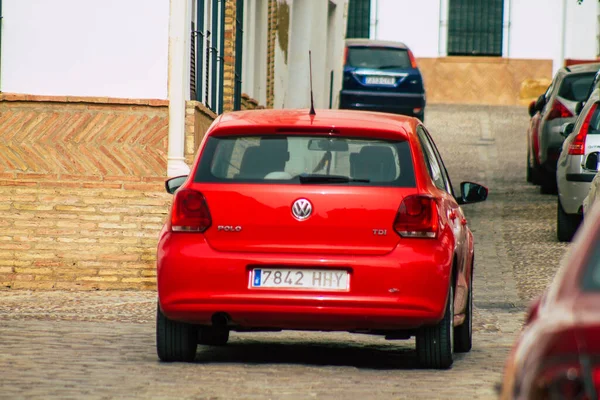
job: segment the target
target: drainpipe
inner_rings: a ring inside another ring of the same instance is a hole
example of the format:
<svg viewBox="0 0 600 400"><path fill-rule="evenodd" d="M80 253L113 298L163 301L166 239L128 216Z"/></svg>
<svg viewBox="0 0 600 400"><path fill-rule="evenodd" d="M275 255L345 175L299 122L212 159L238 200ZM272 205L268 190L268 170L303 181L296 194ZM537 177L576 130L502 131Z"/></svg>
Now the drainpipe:
<svg viewBox="0 0 600 400"><path fill-rule="evenodd" d="M190 26L187 17L187 2L179 0L170 0L169 32L169 51L168 56L169 60L168 79L169 115L167 175L171 177L189 174L190 169L185 162L184 152L185 140L185 111L187 94L189 87L187 79L189 78L189 67L187 62L189 50L189 36L186 27Z"/></svg>
<svg viewBox="0 0 600 400"><path fill-rule="evenodd" d="M561 15L562 17L560 33L560 46L558 59L555 60L553 67L553 75L562 67L564 66L566 49L566 33L567 15L567 0L563 0L561 7Z"/></svg>

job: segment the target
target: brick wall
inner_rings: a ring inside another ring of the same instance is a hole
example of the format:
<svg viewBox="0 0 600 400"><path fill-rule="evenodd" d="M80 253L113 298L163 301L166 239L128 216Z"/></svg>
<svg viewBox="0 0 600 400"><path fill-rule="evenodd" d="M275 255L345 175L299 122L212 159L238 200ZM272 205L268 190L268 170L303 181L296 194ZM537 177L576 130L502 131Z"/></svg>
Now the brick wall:
<svg viewBox="0 0 600 400"><path fill-rule="evenodd" d="M197 150L203 138L211 123L213 122L217 115L201 103L196 101L188 101L186 104L186 113L185 130L186 134L185 145L185 160L188 165L192 164Z"/></svg>
<svg viewBox="0 0 600 400"><path fill-rule="evenodd" d="M428 103L444 103L502 105L524 105L544 92L549 82L552 78L552 60L537 60L515 59L492 57L444 57L442 58L422 58L417 61L425 82Z"/></svg>
<svg viewBox="0 0 600 400"><path fill-rule="evenodd" d="M267 96L267 101L266 108L273 108L274 104L274 88L275 84L274 80L275 62L275 45L277 34L277 27L278 5L277 0L270 0L268 6L268 23L267 36L268 40L267 49L267 80L266 84Z"/></svg>
<svg viewBox="0 0 600 400"><path fill-rule="evenodd" d="M0 287L20 289L151 289L155 287L155 258L157 237L169 209L171 198L164 190L166 174L168 134L168 109L166 101L98 98L78 98L1 94L0 99L0 277ZM189 102L187 111L195 116L186 120L186 158L191 159L207 127L215 115L196 102Z"/></svg>

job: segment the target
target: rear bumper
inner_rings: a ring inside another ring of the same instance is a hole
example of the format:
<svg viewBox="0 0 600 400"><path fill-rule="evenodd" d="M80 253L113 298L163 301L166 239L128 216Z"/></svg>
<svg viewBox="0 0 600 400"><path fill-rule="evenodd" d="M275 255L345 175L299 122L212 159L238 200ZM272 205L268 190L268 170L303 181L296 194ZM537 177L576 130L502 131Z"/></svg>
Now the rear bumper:
<svg viewBox="0 0 600 400"><path fill-rule="evenodd" d="M401 244L389 254L381 256L316 255L218 252L210 248L201 234L168 233L159 241L158 256L158 292L161 309L168 318L198 324L210 324L215 313L227 313L233 327L246 328L313 329L328 330L363 330L368 329L389 330L412 329L437 323L443 316L450 279L452 252L438 242L425 239L412 239L410 248ZM290 289L255 289L250 287L251 268L261 266L272 265L300 268L346 269L350 275L350 290L342 292L294 290Z"/></svg>
<svg viewBox="0 0 600 400"><path fill-rule="evenodd" d="M425 93L419 93L415 94L409 93L371 92L370 91L342 90L340 94L340 108L345 109L353 109L394 113L415 116L420 116L423 112L426 104Z"/></svg>

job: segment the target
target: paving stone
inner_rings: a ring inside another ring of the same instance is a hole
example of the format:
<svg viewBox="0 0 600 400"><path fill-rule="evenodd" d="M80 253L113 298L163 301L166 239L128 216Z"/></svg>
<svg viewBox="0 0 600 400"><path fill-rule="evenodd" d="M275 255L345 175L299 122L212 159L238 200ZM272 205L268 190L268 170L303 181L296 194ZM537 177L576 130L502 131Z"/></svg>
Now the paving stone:
<svg viewBox="0 0 600 400"><path fill-rule="evenodd" d="M229 346L218 348L200 347L195 364L161 364L156 357L154 331L156 293L139 291L99 291L93 292L0 290L0 398L89 399L133 398L146 399L311 399L495 399L494 385L500 381L503 364L515 338L521 328L527 304L544 289L551 279L568 245L556 242L555 223L556 196L539 195L539 189L525 182L527 110L521 107L436 106L428 106L428 127L446 163L456 190L460 181L475 181L490 187L488 202L463 207L476 241L474 332L474 349L466 355L458 355L453 368L444 372L418 369L414 351L414 341L386 341L382 338L344 333L300 332L232 334Z"/></svg>

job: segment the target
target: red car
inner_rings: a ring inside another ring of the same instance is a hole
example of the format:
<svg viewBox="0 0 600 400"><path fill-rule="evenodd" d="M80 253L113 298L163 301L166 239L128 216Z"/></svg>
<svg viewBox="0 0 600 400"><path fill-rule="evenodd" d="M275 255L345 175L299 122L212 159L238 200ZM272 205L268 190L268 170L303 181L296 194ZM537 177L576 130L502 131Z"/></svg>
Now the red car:
<svg viewBox="0 0 600 400"><path fill-rule="evenodd" d="M526 324L507 361L502 389L502 399L579 399L594 400L599 399L600 383L600 207L595 207L595 212L584 220L584 224L571 247L552 283L542 296L534 302L527 316Z"/></svg>
<svg viewBox="0 0 600 400"><path fill-rule="evenodd" d="M264 110L227 113L217 118L206 134L189 176L169 179L166 190L175 194L170 216L162 231L158 245L157 272L159 304L157 318L157 352L162 361L193 361L198 344L222 345L227 342L230 331L293 330L344 331L382 335L389 339L406 339L416 335L418 357L425 367L448 368L453 362L453 351L465 352L471 349L473 238L459 204L486 200L488 189L475 183L462 182L462 197L456 198L440 155L425 127L415 118L381 113L323 110L312 116L305 110Z"/></svg>

